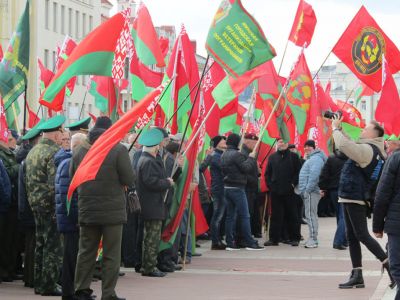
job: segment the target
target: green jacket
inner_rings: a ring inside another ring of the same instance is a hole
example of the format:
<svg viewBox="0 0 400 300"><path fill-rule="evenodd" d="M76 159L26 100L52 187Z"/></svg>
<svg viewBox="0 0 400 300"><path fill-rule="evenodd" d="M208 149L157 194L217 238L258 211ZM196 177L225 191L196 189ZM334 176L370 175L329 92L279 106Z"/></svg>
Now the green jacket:
<svg viewBox="0 0 400 300"><path fill-rule="evenodd" d="M54 161L54 154L61 148L53 141L43 137L40 142L30 151L26 159L26 190L29 202L33 211L37 211L43 213L55 213L55 181L56 167Z"/></svg>
<svg viewBox="0 0 400 300"><path fill-rule="evenodd" d="M18 189L18 178L19 166L16 160L15 154L12 150L8 149L5 148L0 145L0 159L2 160L5 167L11 183L12 193L12 195L11 206L15 206L17 205Z"/></svg>

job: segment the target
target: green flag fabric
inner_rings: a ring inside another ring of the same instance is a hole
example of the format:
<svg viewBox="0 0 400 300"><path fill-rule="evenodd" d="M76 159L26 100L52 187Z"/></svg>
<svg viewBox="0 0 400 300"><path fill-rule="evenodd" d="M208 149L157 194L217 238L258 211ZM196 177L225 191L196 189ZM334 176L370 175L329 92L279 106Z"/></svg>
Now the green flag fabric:
<svg viewBox="0 0 400 300"><path fill-rule="evenodd" d="M223 0L220 5L215 15L209 30L206 43L206 50L231 76L237 77L271 59L276 55L274 48L268 42L260 26L257 22L244 8L240 0Z"/></svg>
<svg viewBox="0 0 400 300"><path fill-rule="evenodd" d="M18 104L16 100L26 89L29 66L29 44L30 40L29 19L29 1L27 1L24 12L19 20L16 30L13 34L7 49L5 52L0 64L0 94L4 102L4 108L6 111L7 122L9 127L16 129L16 118L20 111Z"/></svg>

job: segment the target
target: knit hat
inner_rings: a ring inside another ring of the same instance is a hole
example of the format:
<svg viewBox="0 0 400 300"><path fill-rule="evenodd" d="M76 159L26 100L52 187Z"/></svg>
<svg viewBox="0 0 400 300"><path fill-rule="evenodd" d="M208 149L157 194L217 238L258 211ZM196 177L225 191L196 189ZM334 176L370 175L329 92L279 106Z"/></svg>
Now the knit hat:
<svg viewBox="0 0 400 300"><path fill-rule="evenodd" d="M313 140L307 140L304 145L305 146L313 147L315 150L316 146L315 141Z"/></svg>
<svg viewBox="0 0 400 300"><path fill-rule="evenodd" d="M226 144L232 146L236 147L237 148L239 146L240 142L241 139L239 135L234 133L232 133L228 136Z"/></svg>
<svg viewBox="0 0 400 300"><path fill-rule="evenodd" d="M99 116L96 120L94 127L97 128L102 128L106 130L112 126L112 122L110 118L106 116Z"/></svg>
<svg viewBox="0 0 400 300"><path fill-rule="evenodd" d="M219 136L214 136L211 140L211 146L214 148L216 148L221 140L223 139L226 140L226 138L227 137L223 136L217 135Z"/></svg>

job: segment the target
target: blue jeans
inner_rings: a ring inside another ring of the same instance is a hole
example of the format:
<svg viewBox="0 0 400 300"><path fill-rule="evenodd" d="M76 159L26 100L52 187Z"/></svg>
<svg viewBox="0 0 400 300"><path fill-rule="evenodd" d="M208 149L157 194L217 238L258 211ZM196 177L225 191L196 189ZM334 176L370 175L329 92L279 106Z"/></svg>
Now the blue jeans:
<svg viewBox="0 0 400 300"><path fill-rule="evenodd" d="M225 188L225 197L227 204L226 227L226 238L227 246L231 247L235 245L234 238L234 233L236 226L236 218L238 217L240 221L240 230L246 246L254 246L256 242L251 235L250 218L245 190L241 188Z"/></svg>
<svg viewBox="0 0 400 300"><path fill-rule="evenodd" d="M388 254L390 267L390 271L397 285L397 294L396 292L395 300L400 300L400 287L399 289L400 283L400 235L398 235L388 234Z"/></svg>
<svg viewBox="0 0 400 300"><path fill-rule="evenodd" d="M337 228L334 236L333 245L337 246L344 245L344 246L348 244L347 241L346 237L345 224L343 210L343 205L340 203L338 203L338 191L337 189L333 189L328 191L331 202L332 203L336 203L336 208Z"/></svg>
<svg viewBox="0 0 400 300"><path fill-rule="evenodd" d="M221 241L220 237L221 223L222 220L226 210L226 202L223 192L222 195L219 195L213 194L213 213L211 221L211 232L212 244L219 244Z"/></svg>

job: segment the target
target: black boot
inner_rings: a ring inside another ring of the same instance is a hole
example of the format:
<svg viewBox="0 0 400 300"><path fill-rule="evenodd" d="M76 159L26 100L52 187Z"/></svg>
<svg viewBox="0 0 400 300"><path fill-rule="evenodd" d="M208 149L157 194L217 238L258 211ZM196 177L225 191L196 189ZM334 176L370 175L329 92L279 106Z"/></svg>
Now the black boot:
<svg viewBox="0 0 400 300"><path fill-rule="evenodd" d="M395 287L396 287L396 283L390 271L389 261L387 260L386 262L382 263L382 272L383 274L384 270L386 270L388 274L390 281L389 287L392 289Z"/></svg>
<svg viewBox="0 0 400 300"><path fill-rule="evenodd" d="M362 269L353 269L351 273L351 275L349 279L346 283L339 284L339 288L342 289L360 288L364 288L365 286L362 274Z"/></svg>

